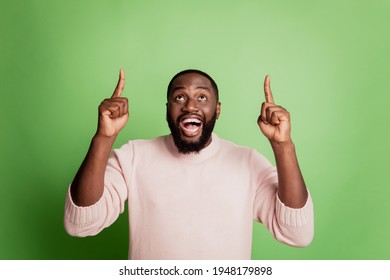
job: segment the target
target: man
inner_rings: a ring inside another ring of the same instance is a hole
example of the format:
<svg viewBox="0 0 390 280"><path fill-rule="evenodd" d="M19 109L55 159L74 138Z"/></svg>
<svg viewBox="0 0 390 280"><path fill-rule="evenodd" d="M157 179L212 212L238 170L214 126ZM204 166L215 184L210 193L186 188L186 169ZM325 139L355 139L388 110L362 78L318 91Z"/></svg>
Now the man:
<svg viewBox="0 0 390 280"><path fill-rule="evenodd" d="M252 220L261 221L278 241L294 246L303 247L308 245L313 237L313 214L312 201L306 187L299 168L293 143L290 136L290 117L288 111L274 103L269 76L265 78L264 86L265 98L258 121L259 128L270 142L276 161L276 169L266 159L254 150L236 145L220 138L212 132L221 110L216 83L208 74L197 70L186 70L175 75L169 84L167 94L167 120L172 134L149 140L132 140L110 154L115 139L128 121L128 100L121 96L125 85L125 73L121 69L119 80L112 97L103 101L99 107L98 129L92 140L88 153L73 181L68 193L65 209L65 228L69 234L82 237L96 234L113 223L124 210L124 203L128 200L130 231L129 259L251 259Z"/></svg>

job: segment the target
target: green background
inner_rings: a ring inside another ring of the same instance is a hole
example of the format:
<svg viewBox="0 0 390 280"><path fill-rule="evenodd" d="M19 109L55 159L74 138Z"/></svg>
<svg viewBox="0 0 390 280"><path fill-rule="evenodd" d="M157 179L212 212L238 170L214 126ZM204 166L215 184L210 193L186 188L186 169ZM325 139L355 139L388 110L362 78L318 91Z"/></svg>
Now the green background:
<svg viewBox="0 0 390 280"><path fill-rule="evenodd" d="M222 137L237 143L255 148L274 162L271 148L258 129L256 121L263 96L262 84L265 75L270 73L275 101L289 110L292 117L292 132L301 167L315 203L315 237L313 243L305 249L290 247L276 242L261 224L255 224L252 257L256 259L390 259L389 150L389 128L390 0L360 1L262 1L107 1L21 1L1 0L0 5L0 136L0 259L126 259L128 243L127 213L122 214L116 223L95 237L81 239L67 236L63 228L63 211L66 190L85 154L96 126L98 104L113 93L120 67L126 70L126 87L123 95L130 99L131 119L114 146L119 147L129 139L152 138L169 132L165 119L165 91L169 80L178 71L189 68L197 68L206 71L217 81L221 91L222 114L216 125L216 132Z"/></svg>

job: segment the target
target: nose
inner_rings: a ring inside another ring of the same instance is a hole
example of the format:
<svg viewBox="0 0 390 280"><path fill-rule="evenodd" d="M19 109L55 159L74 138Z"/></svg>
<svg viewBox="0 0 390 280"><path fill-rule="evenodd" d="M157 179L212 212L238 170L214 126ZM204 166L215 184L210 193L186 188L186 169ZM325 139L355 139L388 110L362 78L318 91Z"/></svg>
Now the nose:
<svg viewBox="0 0 390 280"><path fill-rule="evenodd" d="M189 98L185 104L183 108L183 110L187 111L188 112L197 112L198 110L198 105L196 101L197 100L195 100L191 98Z"/></svg>

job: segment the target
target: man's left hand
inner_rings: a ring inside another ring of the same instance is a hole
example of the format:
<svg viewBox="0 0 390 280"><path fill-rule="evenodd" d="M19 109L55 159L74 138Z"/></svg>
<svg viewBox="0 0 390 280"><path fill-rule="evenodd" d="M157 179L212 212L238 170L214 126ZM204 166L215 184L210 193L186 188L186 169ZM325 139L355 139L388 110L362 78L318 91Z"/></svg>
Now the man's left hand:
<svg viewBox="0 0 390 280"><path fill-rule="evenodd" d="M268 74L264 81L264 86L265 100L267 101L262 103L261 112L257 122L262 132L269 140L273 144L282 144L287 143L291 141L290 134L290 115L288 111L282 107L275 104L270 86L270 78Z"/></svg>

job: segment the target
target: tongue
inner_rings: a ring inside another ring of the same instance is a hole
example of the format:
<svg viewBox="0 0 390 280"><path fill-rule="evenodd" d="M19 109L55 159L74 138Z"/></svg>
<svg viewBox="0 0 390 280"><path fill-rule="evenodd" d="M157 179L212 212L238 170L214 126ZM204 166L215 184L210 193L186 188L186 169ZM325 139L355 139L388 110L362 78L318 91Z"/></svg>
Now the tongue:
<svg viewBox="0 0 390 280"><path fill-rule="evenodd" d="M186 124L185 127L188 131L189 130L193 131L197 129L198 127L199 129L199 125L191 124Z"/></svg>
<svg viewBox="0 0 390 280"><path fill-rule="evenodd" d="M201 127L201 126L196 125L192 124L188 124L184 125L181 123L180 125L182 133L186 136L191 137L197 135Z"/></svg>

